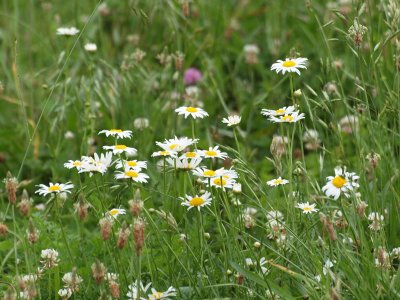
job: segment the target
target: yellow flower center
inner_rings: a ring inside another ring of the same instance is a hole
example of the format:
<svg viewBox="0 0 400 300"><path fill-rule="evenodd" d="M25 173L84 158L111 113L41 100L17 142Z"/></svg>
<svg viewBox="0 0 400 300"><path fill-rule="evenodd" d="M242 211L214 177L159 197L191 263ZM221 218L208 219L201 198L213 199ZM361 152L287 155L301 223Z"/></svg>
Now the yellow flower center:
<svg viewBox="0 0 400 300"><path fill-rule="evenodd" d="M303 208L304 211L308 211L307 212L312 210L313 209L309 206L307 206Z"/></svg>
<svg viewBox="0 0 400 300"><path fill-rule="evenodd" d="M129 171L125 172L125 175L129 177L135 178L138 177L138 173L134 171Z"/></svg>
<svg viewBox="0 0 400 300"><path fill-rule="evenodd" d="M289 61L286 61L282 63L283 67L289 68L292 67L296 66L296 65L295 61L291 60L287 60Z"/></svg>
<svg viewBox="0 0 400 300"><path fill-rule="evenodd" d="M221 186L225 186L227 182L225 181L227 180L222 179L222 180L219 178L217 178L213 180L213 183L216 185Z"/></svg>
<svg viewBox="0 0 400 300"><path fill-rule="evenodd" d="M215 176L215 171L211 170L207 170L203 172L203 175L206 176L210 177Z"/></svg>
<svg viewBox="0 0 400 300"><path fill-rule="evenodd" d="M186 111L190 113L194 113L198 112L198 109L194 107L188 107L187 106Z"/></svg>
<svg viewBox="0 0 400 300"><path fill-rule="evenodd" d="M127 148L127 146L123 145L115 145L115 149L119 150L123 150Z"/></svg>
<svg viewBox="0 0 400 300"><path fill-rule="evenodd" d="M73 166L78 167L76 166L81 166L81 162L79 161L75 161L74 163L73 161Z"/></svg>
<svg viewBox="0 0 400 300"><path fill-rule="evenodd" d="M195 197L191 199L190 202L189 202L191 206L199 206L203 204L204 204L205 200L200 197Z"/></svg>
<svg viewBox="0 0 400 300"><path fill-rule="evenodd" d="M54 185L49 187L48 186L48 190L52 192L59 191L61 189L60 186Z"/></svg>
<svg viewBox="0 0 400 300"><path fill-rule="evenodd" d="M109 214L112 216L114 216L118 214L119 212L119 210L117 209L113 209L109 211Z"/></svg>
<svg viewBox="0 0 400 300"><path fill-rule="evenodd" d="M343 177L339 176L336 176L332 181L332 183L335 187L340 189L341 188L345 185L347 181Z"/></svg>
<svg viewBox="0 0 400 300"><path fill-rule="evenodd" d="M282 121L287 122L292 122L294 119L294 117L290 115L284 115L286 116L282 116L281 119Z"/></svg>
<svg viewBox="0 0 400 300"><path fill-rule="evenodd" d="M208 156L217 156L217 152L215 151L205 151L204 153Z"/></svg>
<svg viewBox="0 0 400 300"><path fill-rule="evenodd" d="M283 180L281 179L275 179L274 182L276 185L284 183L283 182Z"/></svg>
<svg viewBox="0 0 400 300"><path fill-rule="evenodd" d="M277 114L282 114L286 111L283 109L279 109L274 112Z"/></svg>
<svg viewBox="0 0 400 300"><path fill-rule="evenodd" d="M170 152L168 151L161 151L160 150L159 155L166 156L170 155Z"/></svg>
<svg viewBox="0 0 400 300"><path fill-rule="evenodd" d="M123 131L120 129L112 129L108 131L111 131L109 132L116 133L120 133Z"/></svg>
<svg viewBox="0 0 400 300"><path fill-rule="evenodd" d="M169 147L170 150L174 150L177 146L180 146L177 144L171 144Z"/></svg>
<svg viewBox="0 0 400 300"><path fill-rule="evenodd" d="M155 291L152 295L154 299L162 299L163 295L163 294L164 293ZM150 297L149 299L151 299Z"/></svg>
<svg viewBox="0 0 400 300"><path fill-rule="evenodd" d="M137 166L137 162L133 161L127 161L127 165L131 167L133 167Z"/></svg>
<svg viewBox="0 0 400 300"><path fill-rule="evenodd" d="M186 156L184 157L193 158L197 156L196 152L186 152L185 155Z"/></svg>

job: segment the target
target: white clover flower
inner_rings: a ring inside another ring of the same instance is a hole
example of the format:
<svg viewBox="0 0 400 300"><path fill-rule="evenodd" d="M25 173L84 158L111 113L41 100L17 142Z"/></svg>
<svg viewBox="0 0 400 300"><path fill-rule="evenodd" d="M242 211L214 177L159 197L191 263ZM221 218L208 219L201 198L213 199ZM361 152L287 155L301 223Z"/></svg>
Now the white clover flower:
<svg viewBox="0 0 400 300"><path fill-rule="evenodd" d="M87 43L84 45L84 49L88 52L96 52L97 50L97 45L94 43Z"/></svg>
<svg viewBox="0 0 400 300"><path fill-rule="evenodd" d="M185 120L189 115L191 116L195 119L197 118L201 118L201 119L209 115L208 114L208 113L201 108L183 106L178 108L174 111L178 113L178 115L183 115L185 116Z"/></svg>
<svg viewBox="0 0 400 300"><path fill-rule="evenodd" d="M135 128L141 130L145 129L149 127L149 120L146 118L137 118L135 119L133 124Z"/></svg>
<svg viewBox="0 0 400 300"><path fill-rule="evenodd" d="M232 127L239 125L239 124L241 121L241 116L235 115L231 115L233 116L228 116L228 118L223 118L222 123L228 124L226 125Z"/></svg>
<svg viewBox="0 0 400 300"><path fill-rule="evenodd" d="M62 28L58 28L56 34L58 35L69 36L73 36L80 32L79 31L77 28L73 27L60 27Z"/></svg>
<svg viewBox="0 0 400 300"><path fill-rule="evenodd" d="M69 182L68 182L65 184L56 183L54 184L50 182L49 185L49 186L42 184L36 185L40 188L34 192L44 196L45 196L49 194L54 193L58 194L62 192L70 193L72 192L68 189L71 189L75 186Z"/></svg>
<svg viewBox="0 0 400 300"><path fill-rule="evenodd" d="M41 258L44 260L40 261L43 263L45 269L46 268L52 268L58 265L59 261L58 255L59 257L59 252L53 249L46 249L41 251Z"/></svg>
<svg viewBox="0 0 400 300"><path fill-rule="evenodd" d="M271 70L275 70L277 74L278 73L282 72L283 76L286 72L295 72L299 75L301 75L299 68L302 69L307 69L306 64L308 60L307 58L296 58L292 59L290 58L286 58L285 61L279 60L271 66Z"/></svg>

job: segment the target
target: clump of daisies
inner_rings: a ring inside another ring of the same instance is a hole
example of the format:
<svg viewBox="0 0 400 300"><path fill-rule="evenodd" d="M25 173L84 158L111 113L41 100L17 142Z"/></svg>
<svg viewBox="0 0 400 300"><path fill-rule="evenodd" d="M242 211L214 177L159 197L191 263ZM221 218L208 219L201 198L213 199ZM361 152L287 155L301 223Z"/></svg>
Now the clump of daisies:
<svg viewBox="0 0 400 300"><path fill-rule="evenodd" d="M342 194L349 199L351 192L356 192L356 190L359 186L358 182L359 176L352 172L347 172L345 167L336 167L334 171L335 171L335 176L328 176L326 185L322 189L326 196L333 197L336 201Z"/></svg>
<svg viewBox="0 0 400 300"><path fill-rule="evenodd" d="M300 120L305 118L305 117L304 113L300 113L299 111L296 111L294 106L290 106L286 107L280 108L276 110L264 109L262 109L261 114L267 117L269 121L276 123L294 123Z"/></svg>
<svg viewBox="0 0 400 300"><path fill-rule="evenodd" d="M271 66L271 70L275 70L279 75L280 71L283 75L287 72L289 73L294 72L298 74L299 75L301 75L299 69L307 69L306 63L307 65L308 59L306 58L287 58L283 61L284 60L279 60Z"/></svg>

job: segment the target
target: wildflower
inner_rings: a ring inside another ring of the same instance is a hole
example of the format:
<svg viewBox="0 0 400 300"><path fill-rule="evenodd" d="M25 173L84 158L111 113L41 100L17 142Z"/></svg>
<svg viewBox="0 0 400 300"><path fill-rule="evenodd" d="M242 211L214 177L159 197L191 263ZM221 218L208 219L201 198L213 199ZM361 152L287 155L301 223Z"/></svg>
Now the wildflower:
<svg viewBox="0 0 400 300"><path fill-rule="evenodd" d="M261 243L257 241L255 242L254 242L253 246L257 249L261 247Z"/></svg>
<svg viewBox="0 0 400 300"><path fill-rule="evenodd" d="M20 203L18 203L17 207L19 207L20 212L23 216L27 216L29 214L33 200L30 198L29 197L28 192L24 189L22 194Z"/></svg>
<svg viewBox="0 0 400 300"><path fill-rule="evenodd" d="M86 218L88 214L88 209L91 205L90 204L86 202L84 198L80 196L78 202L74 204L75 212L81 220L87 219Z"/></svg>
<svg viewBox="0 0 400 300"><path fill-rule="evenodd" d="M335 261L332 262L329 258L325 261L323 268L323 274L326 275L327 275L329 271L330 273L330 269L335 265L333 264L337 262Z"/></svg>
<svg viewBox="0 0 400 300"><path fill-rule="evenodd" d="M78 160L69 160L68 162L64 163L64 167L68 169L71 169L76 168L79 172L82 168L82 161Z"/></svg>
<svg viewBox="0 0 400 300"><path fill-rule="evenodd" d="M356 209L357 214L361 217L364 217L366 208L369 205L366 202L362 201L360 201L357 206Z"/></svg>
<svg viewBox="0 0 400 300"><path fill-rule="evenodd" d="M8 232L8 228L6 224L0 222L0 237L4 237Z"/></svg>
<svg viewBox="0 0 400 300"><path fill-rule="evenodd" d="M105 218L100 219L99 223L100 227L100 233L103 240L108 240L110 236L111 232L111 228L113 223L113 219L109 217L105 217Z"/></svg>
<svg viewBox="0 0 400 300"><path fill-rule="evenodd" d="M275 135L274 134L270 148L272 155L278 159L286 152L286 144L288 144L288 138L283 136Z"/></svg>
<svg viewBox="0 0 400 300"><path fill-rule="evenodd" d="M62 280L64 283L64 287L71 290L72 292L79 291L79 286L83 281L83 279L76 273L76 269L75 268L70 272L66 273L62 278Z"/></svg>
<svg viewBox="0 0 400 300"><path fill-rule="evenodd" d="M223 168L217 169L219 170L214 170L208 169L204 167L199 167L195 169L194 168L193 173L194 175L199 177L208 178L223 177L221 176L225 175L225 169Z"/></svg>
<svg viewBox="0 0 400 300"><path fill-rule="evenodd" d="M202 161L202 157L192 158L189 159L181 156L182 157L180 157L176 159L167 158L166 160L168 164L172 167L177 169L178 170L183 170L187 171L188 170L192 170L198 167L198 166ZM196 152L191 152L194 153Z"/></svg>
<svg viewBox="0 0 400 300"><path fill-rule="evenodd" d="M369 226L370 229L374 231L379 231L383 226L384 216L380 214L377 212L371 212L368 216L368 220L372 222L371 223Z"/></svg>
<svg viewBox="0 0 400 300"><path fill-rule="evenodd" d="M120 230L118 232L117 246L119 249L123 249L124 248L126 244L130 233L130 228L128 227L124 227L126 228L120 228Z"/></svg>
<svg viewBox="0 0 400 300"><path fill-rule="evenodd" d="M16 203L16 195L18 182L16 178L12 176L13 175L9 172L8 171L6 177L3 181L5 184L6 189L9 202L9 203L14 204Z"/></svg>
<svg viewBox="0 0 400 300"><path fill-rule="evenodd" d="M93 176L93 172L98 172L104 175L111 164L112 162L112 152L108 152L105 154L101 154L99 157L97 153L94 154L94 158L85 156L81 159L82 163L81 168L78 173L88 172L89 176Z"/></svg>
<svg viewBox="0 0 400 300"><path fill-rule="evenodd" d="M330 240L334 241L337 239L337 235L332 222L329 217L328 217L322 213L320 213L319 216L320 216L320 220L323 225L323 229L327 232L330 239Z"/></svg>
<svg viewBox="0 0 400 300"><path fill-rule="evenodd" d="M104 212L104 216L106 216L107 218L107 216L111 217L116 218L120 215L122 215L126 214L126 210L124 209L115 208L105 213Z"/></svg>
<svg viewBox="0 0 400 300"><path fill-rule="evenodd" d="M155 157L161 156L168 157L166 156L175 157L177 156L177 153L174 151L170 151L165 150L161 151L153 152L154 153L150 156Z"/></svg>
<svg viewBox="0 0 400 300"><path fill-rule="evenodd" d="M290 106L286 107L280 108L276 110L264 109L261 110L261 114L268 117L275 116L282 116L286 115L291 114L295 111L295 107L293 106Z"/></svg>
<svg viewBox="0 0 400 300"><path fill-rule="evenodd" d="M359 121L357 116L353 115L345 115L339 122L339 129L343 132L348 134L357 133L359 130Z"/></svg>
<svg viewBox="0 0 400 300"><path fill-rule="evenodd" d="M302 90L300 89L296 89L298 90L295 90L293 94L294 94L294 96L298 98L302 96Z"/></svg>
<svg viewBox="0 0 400 300"><path fill-rule="evenodd" d="M262 257L259 262L259 266L263 274L267 273L268 271L268 269L263 265L267 264L265 257ZM257 266L257 262L252 260L251 258L246 258L245 261L246 265L251 268L253 268Z"/></svg>
<svg viewBox="0 0 400 300"><path fill-rule="evenodd" d="M191 116L195 119L197 118L201 118L201 119L209 115L208 114L208 113L201 108L194 107L188 106L190 107L183 106L176 109L175 110L178 114L179 115L183 115L185 116L185 120L189 115Z"/></svg>
<svg viewBox="0 0 400 300"><path fill-rule="evenodd" d="M393 259L400 259L400 247L399 247L392 249L392 250L390 254Z"/></svg>
<svg viewBox="0 0 400 300"><path fill-rule="evenodd" d="M135 217L137 217L139 216L141 211L143 207L143 202L139 199L135 199L133 200L129 200L130 210L131 214Z"/></svg>
<svg viewBox="0 0 400 300"><path fill-rule="evenodd" d="M289 183L289 181L285 179L282 179L280 176L279 178L267 181L267 184L270 186L275 186L284 185L288 183Z"/></svg>
<svg viewBox="0 0 400 300"><path fill-rule="evenodd" d="M58 255L59 257L59 252L53 249L46 249L41 251L41 258L44 259L40 262L43 264L43 267L49 269L57 266L59 262Z"/></svg>
<svg viewBox="0 0 400 300"><path fill-rule="evenodd" d="M185 137L183 137L179 138L175 136L173 139L169 139L164 141L163 143L161 142L156 142L157 145L166 151L179 152L183 151L186 148L198 142L198 139L193 139Z"/></svg>
<svg viewBox="0 0 400 300"><path fill-rule="evenodd" d="M151 288L151 294L148 295L148 299L151 300L166 299L170 299L170 297L175 297L176 295L176 289L171 286L171 287L168 288L167 291L161 292L158 291L153 288Z"/></svg>
<svg viewBox="0 0 400 300"><path fill-rule="evenodd" d="M361 44L363 40L363 35L367 32L368 28L360 24L359 23L357 18L355 18L354 21L353 26L352 24L348 31L350 37L352 37L354 42L355 47L357 47L358 48Z"/></svg>
<svg viewBox="0 0 400 300"><path fill-rule="evenodd" d="M84 49L88 52L96 52L97 50L97 45L94 43L87 43L84 45Z"/></svg>
<svg viewBox="0 0 400 300"><path fill-rule="evenodd" d="M219 146L214 146L216 147L209 147L209 149L207 150L199 150L198 152L202 157L207 158L219 158L224 159L228 157L227 153L219 150Z"/></svg>
<svg viewBox="0 0 400 300"><path fill-rule="evenodd" d="M228 118L223 118L222 123L224 123L228 125L226 126L233 127L238 126L241 121L241 116L235 115L231 115L233 116L228 116Z"/></svg>
<svg viewBox="0 0 400 300"><path fill-rule="evenodd" d="M146 180L150 178L149 177L147 174L139 172L141 171L141 170L137 168L133 168L133 169L126 166L125 165L124 171L116 171L115 178L118 179L131 179L135 182L145 183L149 182Z"/></svg>
<svg viewBox="0 0 400 300"><path fill-rule="evenodd" d="M75 134L71 131L66 131L64 135L64 138L68 140L71 140L75 138Z"/></svg>
<svg viewBox="0 0 400 300"><path fill-rule="evenodd" d="M133 225L133 235L135 243L135 249L137 256L140 256L141 253L144 245L145 237L145 222L141 219L136 219Z"/></svg>
<svg viewBox="0 0 400 300"><path fill-rule="evenodd" d="M115 168L119 169L127 167L129 168L142 169L142 168L146 169L147 167L147 163L146 161L130 160L117 160L117 164L116 164Z"/></svg>
<svg viewBox="0 0 400 300"><path fill-rule="evenodd" d="M129 140L132 136L132 131L130 130L112 129L108 130L102 130L97 134L104 134L107 136L105 137L112 136L118 138L129 138Z"/></svg>
<svg viewBox="0 0 400 300"><path fill-rule="evenodd" d="M199 98L200 94L200 89L196 86L190 86L185 88L185 97L190 100L197 100ZM197 102L195 101L190 101L193 102Z"/></svg>
<svg viewBox="0 0 400 300"><path fill-rule="evenodd" d="M136 118L134 121L133 125L136 129L141 130L145 129L149 127L149 120L146 118Z"/></svg>
<svg viewBox="0 0 400 300"><path fill-rule="evenodd" d="M299 75L301 75L299 69L300 68L302 68L307 69L306 64L308 60L307 58L296 58L292 59L290 58L286 58L285 61L279 60L271 66L271 70L275 70L276 72L277 73L282 72L283 76L286 72L295 72Z"/></svg>
<svg viewBox="0 0 400 300"><path fill-rule="evenodd" d="M258 55L260 51L259 47L257 45L251 44L247 44L249 45L245 45L244 48L245 60L247 64L257 64L258 62Z"/></svg>
<svg viewBox="0 0 400 300"><path fill-rule="evenodd" d="M56 183L54 184L50 182L49 185L49 186L42 184L36 186L40 187L35 193L46 196L46 195L54 193L58 194L62 192L69 193L71 193L72 192L68 189L71 189L75 186L69 182L68 182L64 184Z"/></svg>
<svg viewBox="0 0 400 300"><path fill-rule="evenodd" d="M37 242L39 238L39 231L35 228L33 223L32 220L29 220L29 225L27 231L26 230L28 242L31 244L33 244Z"/></svg>
<svg viewBox="0 0 400 300"><path fill-rule="evenodd" d="M56 34L58 35L69 36L73 36L80 32L79 31L77 28L73 27L60 27L59 29L58 27Z"/></svg>
<svg viewBox="0 0 400 300"><path fill-rule="evenodd" d="M234 193L238 193L238 194L242 192L242 185L240 183L236 183L234 184L232 189Z"/></svg>
<svg viewBox="0 0 400 300"><path fill-rule="evenodd" d="M179 198L183 201L181 204L183 206L187 206L189 211L192 207L197 207L197 208L200 212L200 208L211 204L211 193L207 192L206 192L200 196L196 195L194 197L187 195L186 194L186 199L185 199L182 197Z"/></svg>
<svg viewBox="0 0 400 300"><path fill-rule="evenodd" d="M65 299L69 299L72 295L72 290L67 288L68 289L61 289L58 291L58 295L64 300Z"/></svg>
<svg viewBox="0 0 400 300"><path fill-rule="evenodd" d="M346 172L346 168L336 167L335 170L335 176L328 176L327 178L328 182L322 189L326 196L335 198L333 200L337 200L342 193L347 197L351 196L349 193L359 187L357 181L360 177L353 173Z"/></svg>
<svg viewBox="0 0 400 300"><path fill-rule="evenodd" d="M117 154L125 153L129 155L135 155L137 154L137 150L136 149L131 147L127 147L126 145L118 144L119 145L107 146L103 146L103 149L108 150L112 150L112 151L114 155Z"/></svg>
<svg viewBox="0 0 400 300"><path fill-rule="evenodd" d="M92 275L96 282L96 284L100 284L103 280L106 275L107 271L107 270L103 263L99 262L101 261L96 260L96 262L91 265Z"/></svg>
<svg viewBox="0 0 400 300"><path fill-rule="evenodd" d="M221 177L217 177L219 178L212 178L210 181L210 183L208 180L204 180L204 184L205 183L208 185L213 186L217 188L221 188L224 190L225 188L232 189L235 183L235 180L227 178Z"/></svg>
<svg viewBox="0 0 400 300"><path fill-rule="evenodd" d="M306 131L303 136L303 141L305 144L305 148L308 150L315 150L319 148L321 143L321 141L319 138L319 136L318 131L317 131L313 129L310 129Z"/></svg>
<svg viewBox="0 0 400 300"><path fill-rule="evenodd" d="M309 204L309 202L305 202L307 203L298 203L296 206L297 208L302 209L304 214L308 214L319 211L315 208L316 204Z"/></svg>
<svg viewBox="0 0 400 300"><path fill-rule="evenodd" d="M184 74L184 81L185 85L194 85L199 81L201 80L202 76L202 74L198 69L194 68L190 68L186 70Z"/></svg>
<svg viewBox="0 0 400 300"><path fill-rule="evenodd" d="M381 157L378 153L372 152L367 154L366 159L368 160L370 168L374 169L378 166L379 160L380 162Z"/></svg>
<svg viewBox="0 0 400 300"><path fill-rule="evenodd" d="M201 160L201 155L197 152L196 152L189 151L184 153L178 158L181 159L195 159L200 158Z"/></svg>
<svg viewBox="0 0 400 300"><path fill-rule="evenodd" d="M300 120L305 118L304 113L299 114L298 110L290 114L287 114L279 116L279 118L274 116L270 116L269 121L271 121L275 123L294 123Z"/></svg>
<svg viewBox="0 0 400 300"><path fill-rule="evenodd" d="M384 268L388 269L391 268L391 263L389 254L384 248L380 247L379 247L375 255L376 256L375 261L375 266L377 267Z"/></svg>
<svg viewBox="0 0 400 300"><path fill-rule="evenodd" d="M129 285L128 288L128 292L126 296L127 296L129 300L137 300L139 292L141 295L145 294L150 287L151 286L151 282L144 286L142 282L140 280L140 286L138 289L137 284L137 283L136 281Z"/></svg>

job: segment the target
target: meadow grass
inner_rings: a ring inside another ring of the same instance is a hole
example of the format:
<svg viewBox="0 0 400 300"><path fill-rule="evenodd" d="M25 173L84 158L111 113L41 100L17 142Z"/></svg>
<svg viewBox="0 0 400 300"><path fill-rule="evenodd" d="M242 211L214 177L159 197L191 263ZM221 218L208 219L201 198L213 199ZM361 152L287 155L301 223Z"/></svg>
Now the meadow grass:
<svg viewBox="0 0 400 300"><path fill-rule="evenodd" d="M400 4L393 0L341 1L222 1L145 1L141 0L31 1L8 0L0 2L0 173L4 180L0 193L0 293L4 299L394 299L400 299L400 204L399 163L400 141ZM278 63L285 71L300 58L308 58L300 73L271 71L272 64L287 58L291 64ZM132 130L131 138L116 138L117 131L98 133L110 129ZM181 107L184 113L206 111L207 117L180 116L175 110ZM69 36L56 33L60 27L75 27L80 31ZM240 116L231 127L221 121L230 115ZM139 161L141 167L125 166L124 159ZM137 149L130 157L122 144ZM163 143L176 136L188 138ZM278 123L297 116L299 121ZM49 183L67 184L49 189ZM80 165L64 166L70 159ZM282 115L279 109L294 106ZM224 158L206 158L221 153Z"/></svg>

